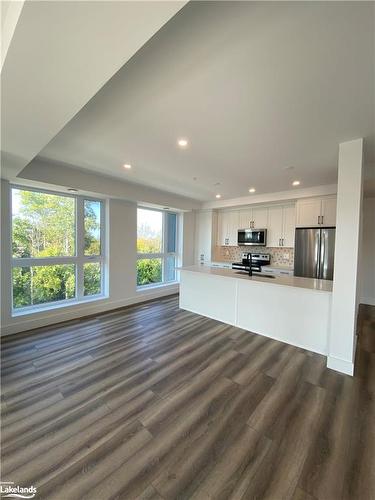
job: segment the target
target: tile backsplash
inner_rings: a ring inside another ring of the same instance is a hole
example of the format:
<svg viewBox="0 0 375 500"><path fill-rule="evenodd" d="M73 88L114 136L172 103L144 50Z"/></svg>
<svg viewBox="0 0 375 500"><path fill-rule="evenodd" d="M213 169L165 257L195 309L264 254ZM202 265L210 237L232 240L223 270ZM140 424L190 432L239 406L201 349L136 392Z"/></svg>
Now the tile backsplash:
<svg viewBox="0 0 375 500"><path fill-rule="evenodd" d="M241 255L243 252L260 253L269 253L271 257L271 265L276 265L292 267L294 266L294 248L290 248L282 247L284 248L252 247L250 248L247 246L240 247L236 246L215 246L214 253L214 261L236 262L241 260Z"/></svg>

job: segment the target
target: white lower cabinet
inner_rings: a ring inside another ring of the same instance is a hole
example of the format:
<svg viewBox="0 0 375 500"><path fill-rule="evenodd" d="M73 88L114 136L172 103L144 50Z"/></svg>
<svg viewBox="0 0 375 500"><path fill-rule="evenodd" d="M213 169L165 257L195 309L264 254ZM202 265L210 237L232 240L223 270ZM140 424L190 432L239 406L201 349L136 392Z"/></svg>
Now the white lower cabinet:
<svg viewBox="0 0 375 500"><path fill-rule="evenodd" d="M293 276L294 274L292 269L286 269L270 268L266 267L268 266L263 266L262 269L262 273L265 274L271 274L277 276Z"/></svg>
<svg viewBox="0 0 375 500"><path fill-rule="evenodd" d="M210 265L210 267L217 268L226 269L230 269L232 268L232 264L231 263L223 262L211 262Z"/></svg>

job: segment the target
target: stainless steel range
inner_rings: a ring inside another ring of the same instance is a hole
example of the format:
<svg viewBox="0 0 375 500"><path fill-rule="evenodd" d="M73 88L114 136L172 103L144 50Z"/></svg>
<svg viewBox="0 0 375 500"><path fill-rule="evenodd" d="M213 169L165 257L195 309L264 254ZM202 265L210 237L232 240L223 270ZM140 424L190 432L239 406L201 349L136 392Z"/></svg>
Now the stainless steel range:
<svg viewBox="0 0 375 500"><path fill-rule="evenodd" d="M239 262L232 263L232 269L237 269L247 271L249 271L250 267L250 259L251 261L251 270L260 272L262 266L270 265L270 254L248 253L242 253L241 257L243 261ZM251 254L251 259L249 258Z"/></svg>

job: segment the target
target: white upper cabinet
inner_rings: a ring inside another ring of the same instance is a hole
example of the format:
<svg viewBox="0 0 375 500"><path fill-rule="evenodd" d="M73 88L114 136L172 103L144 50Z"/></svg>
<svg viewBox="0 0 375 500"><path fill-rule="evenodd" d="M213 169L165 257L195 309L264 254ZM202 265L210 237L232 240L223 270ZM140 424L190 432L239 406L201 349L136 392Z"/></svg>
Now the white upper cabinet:
<svg viewBox="0 0 375 500"><path fill-rule="evenodd" d="M297 211L296 224L297 227L332 226L336 226L336 196L326 196L328 197L302 199L297 201L296 207Z"/></svg>
<svg viewBox="0 0 375 500"><path fill-rule="evenodd" d="M252 217L252 210L250 209L243 209L245 210L240 210L239 215L239 229L246 229L251 227Z"/></svg>
<svg viewBox="0 0 375 500"><path fill-rule="evenodd" d="M295 209L294 205L288 205L284 206L269 206L268 213L267 247L294 247L295 221Z"/></svg>
<svg viewBox="0 0 375 500"><path fill-rule="evenodd" d="M239 227L239 211L223 211L218 213L218 233L217 244L221 246L237 246L237 235Z"/></svg>
<svg viewBox="0 0 375 500"><path fill-rule="evenodd" d="M267 228L268 220L268 207L256 207L258 208L240 210L239 215L239 225L238 229L245 229L249 228L254 229L260 229Z"/></svg>
<svg viewBox="0 0 375 500"><path fill-rule="evenodd" d="M252 218L253 224L252 228L258 229L262 229L267 228L268 220L268 208L260 207L256 208L253 208L252 213Z"/></svg>
<svg viewBox="0 0 375 500"><path fill-rule="evenodd" d="M317 199L302 199L297 201L296 208L297 214L296 221L296 225L304 227L320 225L319 224L321 212L321 199Z"/></svg>
<svg viewBox="0 0 375 500"><path fill-rule="evenodd" d="M228 212L219 212L218 215L218 224L217 241L217 245L222 246L228 244Z"/></svg>
<svg viewBox="0 0 375 500"><path fill-rule="evenodd" d="M232 211L230 213L229 211L228 229L229 246L236 246L237 244L238 237L239 221L239 211Z"/></svg>
<svg viewBox="0 0 375 500"><path fill-rule="evenodd" d="M327 197L322 199L322 211L321 216L322 214L321 224L324 226L335 226L336 224L336 216L337 198L335 197Z"/></svg>
<svg viewBox="0 0 375 500"><path fill-rule="evenodd" d="M294 248L295 235L296 217L296 212L295 205L283 206L283 225L282 242L282 246L287 247Z"/></svg>
<svg viewBox="0 0 375 500"><path fill-rule="evenodd" d="M274 206L269 208L268 215L267 241L267 247L277 247L281 246L281 242L283 222L283 206Z"/></svg>

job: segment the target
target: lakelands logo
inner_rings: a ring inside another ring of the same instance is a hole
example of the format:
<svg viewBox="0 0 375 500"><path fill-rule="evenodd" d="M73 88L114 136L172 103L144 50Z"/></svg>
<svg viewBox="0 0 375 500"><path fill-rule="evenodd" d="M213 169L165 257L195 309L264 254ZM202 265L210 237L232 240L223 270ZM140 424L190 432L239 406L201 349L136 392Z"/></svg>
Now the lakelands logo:
<svg viewBox="0 0 375 500"><path fill-rule="evenodd" d="M36 489L34 486L26 487L22 487L18 485L14 485L14 482L0 482L0 498L14 498L31 499L35 497L36 493Z"/></svg>

